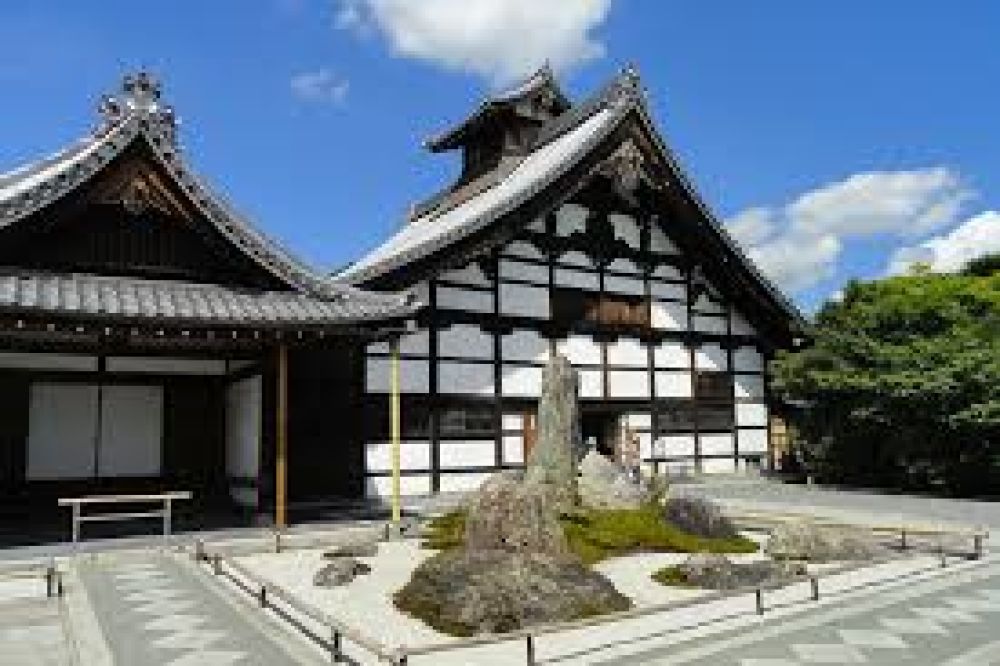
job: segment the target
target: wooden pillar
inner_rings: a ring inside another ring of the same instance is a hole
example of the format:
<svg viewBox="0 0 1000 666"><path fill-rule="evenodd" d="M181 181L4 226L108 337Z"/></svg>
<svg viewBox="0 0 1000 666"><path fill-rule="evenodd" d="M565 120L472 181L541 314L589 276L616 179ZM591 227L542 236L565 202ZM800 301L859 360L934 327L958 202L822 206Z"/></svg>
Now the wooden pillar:
<svg viewBox="0 0 1000 666"><path fill-rule="evenodd" d="M275 423L276 427L275 486L275 528L282 529L287 526L287 449L288 445L287 436L288 390L287 348L284 343L280 343L277 349L276 378L277 382L276 391L276 416Z"/></svg>
<svg viewBox="0 0 1000 666"><path fill-rule="evenodd" d="M391 489L392 522L394 526L398 526L401 520L401 475L400 434L400 346L398 338L391 341L391 384L390 407L391 459L392 478Z"/></svg>

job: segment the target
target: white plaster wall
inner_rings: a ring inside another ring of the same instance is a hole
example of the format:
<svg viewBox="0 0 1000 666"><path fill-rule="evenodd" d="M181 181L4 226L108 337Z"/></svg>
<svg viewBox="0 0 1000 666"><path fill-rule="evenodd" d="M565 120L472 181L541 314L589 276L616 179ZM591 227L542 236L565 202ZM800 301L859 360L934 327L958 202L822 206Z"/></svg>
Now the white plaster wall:
<svg viewBox="0 0 1000 666"><path fill-rule="evenodd" d="M503 395L517 397L536 397L541 395L542 367L516 366L504 364L502 370L502 385Z"/></svg>
<svg viewBox="0 0 1000 666"><path fill-rule="evenodd" d="M767 429L739 429L738 434L739 439L738 446L740 455L749 454L765 454L767 451Z"/></svg>
<svg viewBox="0 0 1000 666"><path fill-rule="evenodd" d="M98 475L102 477L159 476L161 472L163 426L163 386L107 385L101 390L101 430Z"/></svg>
<svg viewBox="0 0 1000 666"><path fill-rule="evenodd" d="M463 268L446 272L441 275L441 279L451 282L476 286L489 287L493 283L483 272L475 262L473 262Z"/></svg>
<svg viewBox="0 0 1000 666"><path fill-rule="evenodd" d="M400 495L405 496L419 496L431 493L431 476L423 475L410 475L402 476L400 480ZM392 493L392 479L388 475L378 477L368 477L365 481L365 497L372 497L389 498Z"/></svg>
<svg viewBox="0 0 1000 666"><path fill-rule="evenodd" d="M638 249L641 247L641 231L639 226L635 219L630 216L619 214L610 214L608 217L610 222L613 226L615 237L626 242L631 248Z"/></svg>
<svg viewBox="0 0 1000 666"><path fill-rule="evenodd" d="M631 413L626 415L626 422L628 426L634 429L649 429L651 426L651 415L648 413Z"/></svg>
<svg viewBox="0 0 1000 666"><path fill-rule="evenodd" d="M530 281L536 283L544 285L548 285L548 267L544 265L507 259L501 259L499 263L499 271L502 279L510 279Z"/></svg>
<svg viewBox="0 0 1000 666"><path fill-rule="evenodd" d="M523 241L513 241L502 248L501 252L505 255L540 260L546 258L535 246L530 243Z"/></svg>
<svg viewBox="0 0 1000 666"><path fill-rule="evenodd" d="M496 467L496 445L493 439L487 440L439 440L439 461L442 469L480 467Z"/></svg>
<svg viewBox="0 0 1000 666"><path fill-rule="evenodd" d="M503 360L530 361L541 363L546 363L549 356L549 344L547 340L539 335L535 330L517 329L506 335L501 336L501 352Z"/></svg>
<svg viewBox="0 0 1000 666"><path fill-rule="evenodd" d="M641 460L649 460L652 456L652 434L648 432L641 432L636 435L639 442L639 451Z"/></svg>
<svg viewBox="0 0 1000 666"><path fill-rule="evenodd" d="M503 449L503 462L506 464L524 464L524 441L522 435L504 435L502 439Z"/></svg>
<svg viewBox="0 0 1000 666"><path fill-rule="evenodd" d="M650 280L650 293L653 298L673 299L683 301L686 299L687 289L685 283L665 282Z"/></svg>
<svg viewBox="0 0 1000 666"><path fill-rule="evenodd" d="M539 217L534 219L528 224L527 229L536 232L543 233L547 232L547 225L545 217Z"/></svg>
<svg viewBox="0 0 1000 666"><path fill-rule="evenodd" d="M738 398L753 398L762 399L764 396L764 379L762 375L738 374L734 376L734 395Z"/></svg>
<svg viewBox="0 0 1000 666"><path fill-rule="evenodd" d="M649 372L644 370L609 370L608 375L608 384L609 398L648 398L650 394L649 389Z"/></svg>
<svg viewBox="0 0 1000 666"><path fill-rule="evenodd" d="M641 278L643 272L641 268L631 260L624 258L616 258L607 267L610 271L614 272L631 274Z"/></svg>
<svg viewBox="0 0 1000 666"><path fill-rule="evenodd" d="M727 474L736 472L736 463L734 458L718 458L714 459L703 459L701 462L701 469L703 473L710 474Z"/></svg>
<svg viewBox="0 0 1000 666"><path fill-rule="evenodd" d="M578 370L579 382L579 390L581 398L600 398L604 397L603 377L601 370L584 369Z"/></svg>
<svg viewBox="0 0 1000 666"><path fill-rule="evenodd" d="M494 395L495 391L494 368L493 364L466 363L449 361L440 361L438 365L438 391L443 394L461 394Z"/></svg>
<svg viewBox="0 0 1000 666"><path fill-rule="evenodd" d="M766 426L768 414L766 403L736 403L736 421L739 426Z"/></svg>
<svg viewBox="0 0 1000 666"><path fill-rule="evenodd" d="M651 302L651 326L656 329L665 330L687 330L687 311L686 306L682 303L666 302L654 301Z"/></svg>
<svg viewBox="0 0 1000 666"><path fill-rule="evenodd" d="M695 331L724 335L728 333L728 326L727 319L723 317L711 316L704 316L696 314L693 317L693 327Z"/></svg>
<svg viewBox="0 0 1000 666"><path fill-rule="evenodd" d="M669 397L688 398L692 397L692 388L690 371L658 371L655 372L654 380L655 382L655 395L658 397Z"/></svg>
<svg viewBox="0 0 1000 666"><path fill-rule="evenodd" d="M568 236L577 231L585 232L585 225L588 214L588 210L582 206L575 204L565 204L556 212L556 234L560 236Z"/></svg>
<svg viewBox="0 0 1000 666"><path fill-rule="evenodd" d="M651 228L650 232L650 247L652 251L663 254L678 254L679 252L677 248L674 244L658 226L654 224Z"/></svg>
<svg viewBox="0 0 1000 666"><path fill-rule="evenodd" d="M471 324L456 324L438 332L438 355L444 357L472 358L486 360L492 360L494 355L494 340L493 335L482 331L478 326Z"/></svg>
<svg viewBox="0 0 1000 666"><path fill-rule="evenodd" d="M571 250L559 256L557 260L559 264L589 268L594 268L593 260L584 253L576 250Z"/></svg>
<svg viewBox="0 0 1000 666"><path fill-rule="evenodd" d="M400 445L400 470L412 470L429 469L431 462L430 442L422 440L401 440ZM392 449L391 442L383 441L370 441L365 443L365 470L371 472L384 472L391 471L392 465L391 455Z"/></svg>
<svg viewBox="0 0 1000 666"><path fill-rule="evenodd" d="M654 447L654 455L658 457L678 457L691 456L695 455L695 436L692 434L678 434L676 435L662 435L655 440Z"/></svg>
<svg viewBox="0 0 1000 666"><path fill-rule="evenodd" d="M548 287L537 287L507 283L500 283L500 304L502 313L507 314L546 319L550 318L549 299Z"/></svg>
<svg viewBox="0 0 1000 666"><path fill-rule="evenodd" d="M655 268L652 273L652 277L674 280L684 280L684 272L674 266L668 265L660 265Z"/></svg>
<svg viewBox="0 0 1000 666"><path fill-rule="evenodd" d="M27 448L27 466L26 475L28 480L45 480L87 478L94 476L94 441L97 425L98 401L98 389L97 385L77 384L31 383L29 398L29 428Z"/></svg>
<svg viewBox="0 0 1000 666"><path fill-rule="evenodd" d="M225 402L225 432L226 472L228 476L255 479L259 473L262 421L262 376L256 375L229 384L226 389ZM257 489L240 487L230 489L230 494L236 503L246 506L256 506L258 502Z"/></svg>
<svg viewBox="0 0 1000 666"><path fill-rule="evenodd" d="M0 368L41 370L80 371L98 371L98 360L96 356L67 355L39 353L0 352Z"/></svg>
<svg viewBox="0 0 1000 666"><path fill-rule="evenodd" d="M764 368L764 360L762 355L753 347L740 347L734 350L733 357L734 369L738 371L761 372Z"/></svg>
<svg viewBox="0 0 1000 666"><path fill-rule="evenodd" d="M699 435L700 451L701 455L705 456L716 455L734 455L734 439L732 433L703 433Z"/></svg>
<svg viewBox="0 0 1000 666"><path fill-rule="evenodd" d="M728 369L727 356L726 352L718 344L705 344L695 350L695 367L700 370L718 370L720 371Z"/></svg>
<svg viewBox="0 0 1000 666"><path fill-rule="evenodd" d="M428 362L424 360L402 359L400 363L400 393L424 393L428 391L429 381ZM388 393L391 389L390 382L391 364L389 358L366 358L366 392L371 393Z"/></svg>
<svg viewBox="0 0 1000 666"><path fill-rule="evenodd" d="M688 369L691 365L691 359L689 349L681 342L667 340L654 347L654 363L656 368L681 368Z"/></svg>
<svg viewBox="0 0 1000 666"><path fill-rule="evenodd" d="M519 431L523 430L524 424L524 416L520 413L508 413L502 415L501 425L503 430L507 431L511 430L515 430Z"/></svg>
<svg viewBox="0 0 1000 666"><path fill-rule="evenodd" d="M644 368L648 366L648 349L640 340L633 338L621 337L607 345L607 356L609 365L617 365Z"/></svg>
<svg viewBox="0 0 1000 666"><path fill-rule="evenodd" d="M638 296L643 296L645 293L644 281L640 278L630 278L613 275L606 275L604 280L605 292Z"/></svg>
<svg viewBox="0 0 1000 666"><path fill-rule="evenodd" d="M471 290L444 286L438 286L436 291L438 308L484 313L493 313L493 292Z"/></svg>
<svg viewBox="0 0 1000 666"><path fill-rule="evenodd" d="M441 493L470 491L476 489L487 479L492 475L491 471L486 473L442 473L439 480L440 486Z"/></svg>
<svg viewBox="0 0 1000 666"><path fill-rule="evenodd" d="M557 341L556 347L559 354L564 355L573 365L601 365L601 345L588 336L571 335L564 339Z"/></svg>
<svg viewBox="0 0 1000 666"><path fill-rule="evenodd" d="M400 354L428 356L429 352L429 332L426 330L420 330L413 333L401 336L399 342Z"/></svg>
<svg viewBox="0 0 1000 666"><path fill-rule="evenodd" d="M557 267L554 273L554 284L558 286L576 288L591 291L599 291L600 283L598 274Z"/></svg>
<svg viewBox="0 0 1000 666"><path fill-rule="evenodd" d="M723 304L709 298L706 294L702 293L693 305L693 309L698 312L707 313L715 313L722 314L726 313L726 309Z"/></svg>

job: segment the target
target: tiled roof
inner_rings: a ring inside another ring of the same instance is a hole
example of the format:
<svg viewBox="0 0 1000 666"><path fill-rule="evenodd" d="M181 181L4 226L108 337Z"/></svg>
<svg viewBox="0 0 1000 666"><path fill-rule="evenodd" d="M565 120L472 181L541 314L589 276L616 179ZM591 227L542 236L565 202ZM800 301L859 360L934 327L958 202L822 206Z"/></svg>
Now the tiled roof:
<svg viewBox="0 0 1000 666"><path fill-rule="evenodd" d="M155 157L189 199L227 240L258 265L294 290L314 299L350 302L353 309L368 301L364 309L374 312L403 303L406 296L373 294L333 280L305 265L258 230L227 201L185 165L176 142L176 126L172 109L160 102L160 84L147 73L126 76L122 92L115 96L105 98L100 107L102 121L95 131L68 148L37 162L0 175L0 229L17 223L56 201L91 179L134 142L143 140ZM335 303L330 311L338 311Z"/></svg>
<svg viewBox="0 0 1000 666"><path fill-rule="evenodd" d="M147 319L162 323L272 327L303 326L324 326L399 318L412 314L412 307L401 300L364 294L360 297L341 296L334 299L320 299L293 292L258 291L187 282L78 274L63 274L32 272L0 272L0 311L24 315L74 315L83 318Z"/></svg>

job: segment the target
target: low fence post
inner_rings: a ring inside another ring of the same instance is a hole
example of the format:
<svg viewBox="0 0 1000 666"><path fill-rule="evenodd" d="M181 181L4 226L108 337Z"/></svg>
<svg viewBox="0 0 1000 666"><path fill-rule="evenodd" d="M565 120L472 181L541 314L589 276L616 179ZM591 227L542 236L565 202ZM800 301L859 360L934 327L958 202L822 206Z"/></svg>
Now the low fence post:
<svg viewBox="0 0 1000 666"><path fill-rule="evenodd" d="M334 663L340 663L343 658L341 635L338 629L335 626L332 630L332 655Z"/></svg>
<svg viewBox="0 0 1000 666"><path fill-rule="evenodd" d="M907 534L905 528L900 530L900 549L903 551L907 550Z"/></svg>
<svg viewBox="0 0 1000 666"><path fill-rule="evenodd" d="M534 638L530 633L526 637L526 660L527 666L535 666L536 662L535 657L535 651Z"/></svg>
<svg viewBox="0 0 1000 666"><path fill-rule="evenodd" d="M810 577L811 589L811 597L813 601L819 601L819 580L817 576Z"/></svg>
<svg viewBox="0 0 1000 666"><path fill-rule="evenodd" d="M265 585L261 585L259 592L258 599L259 597L259 603L262 608L267 608L267 589Z"/></svg>
<svg viewBox="0 0 1000 666"><path fill-rule="evenodd" d="M762 588L757 588L755 591L755 595L756 611L758 615L764 615L764 610L762 592Z"/></svg>
<svg viewBox="0 0 1000 666"><path fill-rule="evenodd" d="M75 548L79 540L80 534L80 504L75 502L72 506L72 541Z"/></svg>
<svg viewBox="0 0 1000 666"><path fill-rule="evenodd" d="M169 496L164 498L163 519L163 538L165 547L169 546L169 542L171 534L172 518L172 501Z"/></svg>
<svg viewBox="0 0 1000 666"><path fill-rule="evenodd" d="M222 571L221 562L221 557L219 553L214 553L211 558L213 570L214 575L221 575Z"/></svg>
<svg viewBox="0 0 1000 666"><path fill-rule="evenodd" d="M194 545L194 550L193 557L196 562L202 562L205 558L204 542L200 539L196 539Z"/></svg>
<svg viewBox="0 0 1000 666"><path fill-rule="evenodd" d="M981 533L977 533L973 535L974 547L974 559L981 559L983 552L983 537Z"/></svg>
<svg viewBox="0 0 1000 666"><path fill-rule="evenodd" d="M56 571L54 565L50 563L47 567L45 572L46 586L46 597L51 599L54 595L56 582Z"/></svg>

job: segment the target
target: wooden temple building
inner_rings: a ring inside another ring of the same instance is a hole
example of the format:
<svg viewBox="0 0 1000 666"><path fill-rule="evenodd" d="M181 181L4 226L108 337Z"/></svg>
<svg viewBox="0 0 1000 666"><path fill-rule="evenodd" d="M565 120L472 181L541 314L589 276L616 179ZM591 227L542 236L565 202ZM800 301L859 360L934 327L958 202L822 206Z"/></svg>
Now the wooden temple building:
<svg viewBox="0 0 1000 666"><path fill-rule="evenodd" d="M387 291L412 290L427 307L420 315L421 329L402 338L402 438L403 492L418 494L472 489L494 470L521 466L535 438L535 410L545 362L553 352L565 355L579 369L583 437L607 455L619 456L625 442L638 447L648 473L734 472L768 466L772 418L765 365L777 350L801 343L806 324L793 305L757 270L704 203L651 120L635 70L627 69L588 99L572 103L546 67L525 81L487 99L464 120L426 143L431 152L461 151L462 169L454 184L414 207L403 228L338 276L362 288ZM366 489L376 496L389 490L389 441L386 429L389 347L375 342L368 347L364 378Z"/></svg>
<svg viewBox="0 0 1000 666"><path fill-rule="evenodd" d="M189 489L203 505L233 505L286 522L286 504L334 498L382 498L392 493L395 462L400 492L412 495L469 490L495 470L521 466L534 440L542 370L551 353L564 354L579 370L584 438L611 457L635 441L648 473L731 472L767 466L772 417L765 365L777 350L799 344L806 322L731 239L693 187L649 116L636 72L627 69L589 98L573 102L546 68L516 86L486 99L470 116L427 143L431 152L461 151L463 168L453 184L415 207L399 231L336 277L321 275L276 246L184 164L172 110L162 102L159 83L146 73L127 77L121 92L102 101L97 128L67 149L0 177L0 506L9 507L70 493ZM394 421L401 444L392 447Z"/></svg>
<svg viewBox="0 0 1000 666"><path fill-rule="evenodd" d="M162 102L159 83L146 73L127 77L119 94L103 99L98 126L75 144L34 164L0 175L0 496L5 514L67 494L192 490L200 506L234 505L273 514L278 525L286 523L286 503L335 496L362 496L365 478L359 418L364 345L411 327L418 306L409 295L369 293L334 281L303 265L259 232L186 166L175 136L174 112Z"/></svg>

